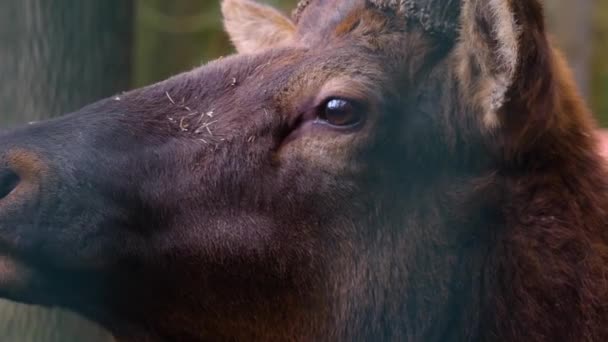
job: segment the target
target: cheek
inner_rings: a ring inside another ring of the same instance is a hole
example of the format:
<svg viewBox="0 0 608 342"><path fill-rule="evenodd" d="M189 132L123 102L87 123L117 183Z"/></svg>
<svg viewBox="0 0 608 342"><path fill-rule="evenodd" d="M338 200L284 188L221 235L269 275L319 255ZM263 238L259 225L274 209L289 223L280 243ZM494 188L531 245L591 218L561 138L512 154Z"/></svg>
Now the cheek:
<svg viewBox="0 0 608 342"><path fill-rule="evenodd" d="M341 174L356 173L360 170L362 166L360 161L357 157L362 143L362 137L359 132L342 134L337 132L333 137L331 133L324 134L317 136L312 135L301 138L284 147L280 152L280 158L287 163L296 160L316 169L333 174Z"/></svg>

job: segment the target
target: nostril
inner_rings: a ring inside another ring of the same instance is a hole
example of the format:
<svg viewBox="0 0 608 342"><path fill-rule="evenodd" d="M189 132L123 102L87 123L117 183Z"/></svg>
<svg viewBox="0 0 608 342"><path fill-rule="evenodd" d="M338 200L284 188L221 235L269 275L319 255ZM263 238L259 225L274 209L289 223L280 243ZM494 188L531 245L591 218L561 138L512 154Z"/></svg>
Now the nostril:
<svg viewBox="0 0 608 342"><path fill-rule="evenodd" d="M11 170L7 169L3 170L0 170L0 200L6 197L16 188L20 181L20 177L16 173Z"/></svg>

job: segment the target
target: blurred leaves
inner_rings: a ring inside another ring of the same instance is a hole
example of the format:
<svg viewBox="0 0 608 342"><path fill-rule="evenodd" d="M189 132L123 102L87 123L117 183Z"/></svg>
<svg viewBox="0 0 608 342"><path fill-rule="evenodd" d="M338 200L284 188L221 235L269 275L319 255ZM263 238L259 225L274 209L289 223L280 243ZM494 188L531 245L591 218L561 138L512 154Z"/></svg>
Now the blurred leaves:
<svg viewBox="0 0 608 342"><path fill-rule="evenodd" d="M185 71L202 64L205 60L210 60L227 53L229 49L229 42L222 30L218 1L203 1L181 0L170 1L160 0L138 0L135 39L136 43L134 81L136 87L156 82L180 72Z"/></svg>
<svg viewBox="0 0 608 342"><path fill-rule="evenodd" d="M141 86L153 83L167 78L180 72L189 70L206 62L229 54L233 52L229 39L223 30L222 20L219 6L220 0L137 0L137 6L135 66L134 85ZM298 0L276 0L263 2L288 10L294 7Z"/></svg>
<svg viewBox="0 0 608 342"><path fill-rule="evenodd" d="M591 105L603 126L608 126L608 0L596 0L596 7L594 14L593 49L594 47L591 71L592 92L591 101Z"/></svg>

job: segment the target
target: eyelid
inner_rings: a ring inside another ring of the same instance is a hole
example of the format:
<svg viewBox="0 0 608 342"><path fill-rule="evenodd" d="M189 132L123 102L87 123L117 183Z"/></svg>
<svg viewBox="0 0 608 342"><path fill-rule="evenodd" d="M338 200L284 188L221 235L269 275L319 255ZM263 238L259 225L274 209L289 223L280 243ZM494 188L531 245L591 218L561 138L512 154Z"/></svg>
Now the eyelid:
<svg viewBox="0 0 608 342"><path fill-rule="evenodd" d="M339 98L347 100L355 104L363 104L372 102L376 100L376 92L372 90L372 86L368 86L365 82L350 78L334 78L324 84L314 100L314 107L316 108L326 103L327 100L333 98Z"/></svg>
<svg viewBox="0 0 608 342"><path fill-rule="evenodd" d="M324 100L314 107L314 110L318 113L325 110L327 105L333 100L341 100L345 101L352 107L354 111L369 111L369 106L367 101L357 100L359 99L353 99L341 96L329 96Z"/></svg>
<svg viewBox="0 0 608 342"><path fill-rule="evenodd" d="M354 106L354 107L359 108L364 104L369 101L364 98L362 98L349 96L341 92L337 92L333 93L326 93L323 98L319 96L315 103L314 108L318 109L322 108L326 105L333 100L343 100L348 102Z"/></svg>

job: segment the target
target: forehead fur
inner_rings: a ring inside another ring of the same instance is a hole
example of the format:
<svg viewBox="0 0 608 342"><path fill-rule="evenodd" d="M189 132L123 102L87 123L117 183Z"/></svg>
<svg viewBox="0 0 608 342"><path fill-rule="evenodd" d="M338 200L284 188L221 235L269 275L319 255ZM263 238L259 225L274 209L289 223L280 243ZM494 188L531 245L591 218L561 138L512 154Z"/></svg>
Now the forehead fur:
<svg viewBox="0 0 608 342"><path fill-rule="evenodd" d="M305 26L314 26L307 23L313 19L316 25L324 24L340 16L344 16L354 8L359 7L374 8L386 13L392 17L397 17L410 24L421 26L425 32L454 38L458 34L461 0L301 0L292 14L296 22Z"/></svg>

